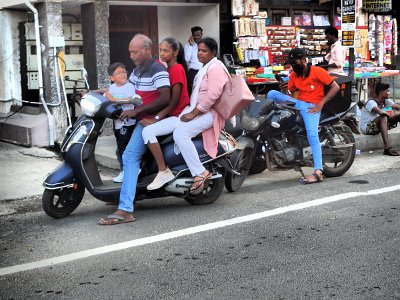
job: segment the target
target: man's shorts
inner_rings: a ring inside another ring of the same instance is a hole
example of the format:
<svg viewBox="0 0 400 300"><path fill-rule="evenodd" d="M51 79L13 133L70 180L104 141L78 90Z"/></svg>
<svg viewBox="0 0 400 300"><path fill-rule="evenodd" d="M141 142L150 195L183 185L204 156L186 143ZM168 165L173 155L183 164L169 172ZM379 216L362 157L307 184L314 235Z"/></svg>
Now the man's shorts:
<svg viewBox="0 0 400 300"><path fill-rule="evenodd" d="M380 133L380 129L377 126L377 125L374 120L373 120L369 122L366 127L365 132L366 135L376 135Z"/></svg>
<svg viewBox="0 0 400 300"><path fill-rule="evenodd" d="M367 124L365 132L366 135L376 135L380 133L380 130L376 124L375 120L372 120ZM397 121L393 121L395 120L389 118L388 123L388 130L392 129L397 127Z"/></svg>

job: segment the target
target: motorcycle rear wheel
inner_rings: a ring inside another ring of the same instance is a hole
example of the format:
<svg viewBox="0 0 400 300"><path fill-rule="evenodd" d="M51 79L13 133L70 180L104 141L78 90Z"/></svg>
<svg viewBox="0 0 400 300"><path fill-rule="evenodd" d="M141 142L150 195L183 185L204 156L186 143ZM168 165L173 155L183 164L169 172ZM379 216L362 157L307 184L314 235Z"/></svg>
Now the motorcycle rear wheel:
<svg viewBox="0 0 400 300"><path fill-rule="evenodd" d="M80 184L70 188L64 188L60 190L51 190L45 189L42 196L42 206L47 215L57 219L65 217L69 215L78 207L82 200L85 192L85 187Z"/></svg>
<svg viewBox="0 0 400 300"><path fill-rule="evenodd" d="M356 149L354 136L353 136L352 132L348 126L343 125L339 127L334 128L335 130L335 136L327 136L327 145L338 146L342 144L353 144L353 146L348 148L342 151L346 151L344 157L346 158L340 162L329 163L334 165L330 165L324 162L324 168L323 172L324 176L329 177L335 177L340 176L347 172L353 164L355 157L355 151Z"/></svg>
<svg viewBox="0 0 400 300"><path fill-rule="evenodd" d="M226 189L230 192L236 192L242 185L249 173L250 168L252 164L254 152L252 148L248 147L243 149L237 150L232 154L230 160L235 171L239 172L241 175L236 175L228 172L226 173L225 184Z"/></svg>
<svg viewBox="0 0 400 300"><path fill-rule="evenodd" d="M221 194L224 186L224 178L222 175L222 177L209 180L208 185L206 189L204 189L202 193L198 195L194 195L188 194L184 199L191 204L196 205L203 205L210 204L217 200Z"/></svg>

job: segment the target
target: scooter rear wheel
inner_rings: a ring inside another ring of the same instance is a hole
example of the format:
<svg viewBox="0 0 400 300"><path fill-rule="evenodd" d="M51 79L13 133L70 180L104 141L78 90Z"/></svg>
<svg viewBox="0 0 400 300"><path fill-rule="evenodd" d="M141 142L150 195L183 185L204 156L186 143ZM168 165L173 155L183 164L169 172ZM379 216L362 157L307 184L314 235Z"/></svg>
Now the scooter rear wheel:
<svg viewBox="0 0 400 300"><path fill-rule="evenodd" d="M206 187L201 194L197 195L193 195L189 194L189 195L185 197L185 200L194 205L204 205L209 204L217 200L220 195L222 192L224 185L224 177L220 177L220 178L211 179L208 183L207 189Z"/></svg>
<svg viewBox="0 0 400 300"><path fill-rule="evenodd" d="M75 185L74 187L68 188L64 188L61 190L44 190L42 198L42 204L43 208L47 215L57 219L65 217L69 215L78 207L82 200L85 192L85 187L82 185Z"/></svg>

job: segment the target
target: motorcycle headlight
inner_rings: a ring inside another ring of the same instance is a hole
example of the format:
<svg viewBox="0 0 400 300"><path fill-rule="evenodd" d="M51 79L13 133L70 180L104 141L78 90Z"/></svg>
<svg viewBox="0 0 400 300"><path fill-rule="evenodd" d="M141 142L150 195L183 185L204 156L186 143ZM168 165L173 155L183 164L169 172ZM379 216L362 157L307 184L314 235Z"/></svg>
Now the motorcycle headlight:
<svg viewBox="0 0 400 300"><path fill-rule="evenodd" d="M82 113L89 117L93 117L95 113L99 110L102 102L98 99L92 95L88 94L85 94L82 98L80 104L82 112Z"/></svg>
<svg viewBox="0 0 400 300"><path fill-rule="evenodd" d="M259 128L260 124L259 120L256 118L254 118L250 117L245 114L242 116L241 125L244 130L253 131L257 130Z"/></svg>

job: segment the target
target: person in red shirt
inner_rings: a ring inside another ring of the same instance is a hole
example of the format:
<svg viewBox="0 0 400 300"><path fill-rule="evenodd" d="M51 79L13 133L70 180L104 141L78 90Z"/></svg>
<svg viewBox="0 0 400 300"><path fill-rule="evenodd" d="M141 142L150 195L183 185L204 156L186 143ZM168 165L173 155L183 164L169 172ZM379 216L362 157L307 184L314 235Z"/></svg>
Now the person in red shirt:
<svg viewBox="0 0 400 300"><path fill-rule="evenodd" d="M289 101L296 103L295 107L299 109L304 121L305 126L307 133L307 137L312 150L314 166L314 172L310 175L302 178L300 182L307 184L321 182L323 178L322 172L323 168L322 161L322 151L318 133L318 128L321 111L325 103L332 99L340 89L338 85L325 69L307 64L305 51L299 48L295 48L290 51L288 61L285 63L291 65L293 71L290 75L289 82L280 84L280 88L287 88L292 94L297 93L297 99L290 96L274 90L268 92L267 97L268 98L278 102ZM331 87L325 96L324 92L324 85Z"/></svg>
<svg viewBox="0 0 400 300"><path fill-rule="evenodd" d="M178 117L185 107L189 104L189 100L187 76L187 68L184 56L183 46L174 38L168 37L161 42L159 47L160 53L160 59L167 64L167 68L169 75L171 87L171 100L168 106L162 110L152 119L148 119L142 120L141 124L145 126L143 130L142 135L144 142L148 147L152 153L156 161L159 171L155 179L147 187L148 190L154 190L159 188L174 178L174 175L166 165L161 149L156 136L164 135L172 133L176 125L179 121Z"/></svg>

